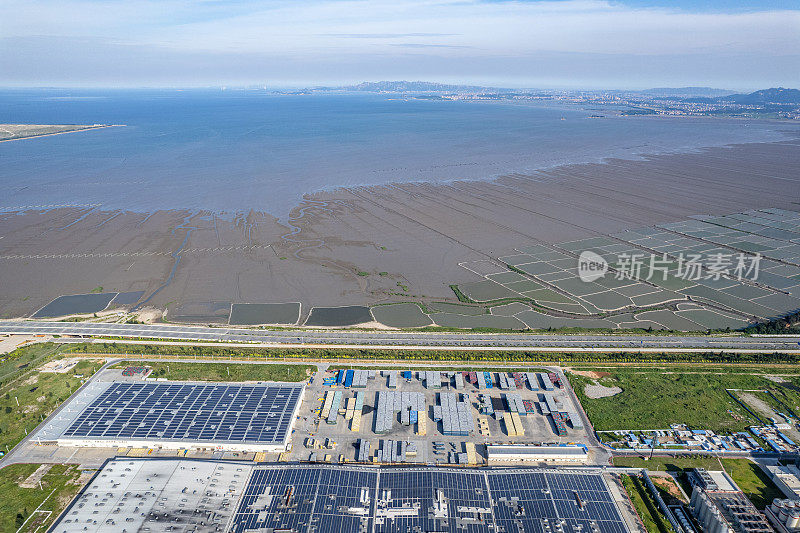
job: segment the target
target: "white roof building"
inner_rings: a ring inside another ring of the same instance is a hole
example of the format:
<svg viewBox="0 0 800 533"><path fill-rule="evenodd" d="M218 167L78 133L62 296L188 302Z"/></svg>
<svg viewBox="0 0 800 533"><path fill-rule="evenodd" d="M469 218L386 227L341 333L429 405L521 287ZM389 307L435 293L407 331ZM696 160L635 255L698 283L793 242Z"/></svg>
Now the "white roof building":
<svg viewBox="0 0 800 533"><path fill-rule="evenodd" d="M777 466L769 465L765 467L769 472L772 480L779 489L785 494L787 498L800 500L800 470L796 465Z"/></svg>
<svg viewBox="0 0 800 533"><path fill-rule="evenodd" d="M487 445L488 463L507 462L564 463L569 462L586 463L588 459L588 451L586 447L581 445L502 445Z"/></svg>

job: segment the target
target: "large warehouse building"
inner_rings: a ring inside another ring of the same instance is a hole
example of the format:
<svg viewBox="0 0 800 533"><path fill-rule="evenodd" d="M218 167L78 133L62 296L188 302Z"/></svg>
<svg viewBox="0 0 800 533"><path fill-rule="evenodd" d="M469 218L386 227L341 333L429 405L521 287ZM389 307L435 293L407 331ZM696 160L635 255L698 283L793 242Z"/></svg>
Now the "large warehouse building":
<svg viewBox="0 0 800 533"><path fill-rule="evenodd" d="M305 385L292 383L268 383L246 384L171 382L94 382L81 391L33 437L39 443L54 442L61 446L102 447L159 447L171 449L188 449L207 448L237 451L279 452L286 449L300 406Z"/></svg>
<svg viewBox="0 0 800 533"><path fill-rule="evenodd" d="M112 533L127 532L143 532L156 533L174 531L220 532L225 531L253 467L253 463L205 460L147 459L124 459L109 460L88 485L73 501L51 528L50 532L67 533L102 532Z"/></svg>
<svg viewBox="0 0 800 533"><path fill-rule="evenodd" d="M499 445L487 445L487 457L489 464L508 462L558 463L586 463L588 459L588 451L586 446L582 445L535 445L501 444Z"/></svg>
<svg viewBox="0 0 800 533"><path fill-rule="evenodd" d="M59 518L51 530L55 533L114 531L230 531L236 533L256 531L335 533L350 532L379 533L421 531L465 533L528 531L556 531L564 533L624 533L628 531L619 506L622 498L609 488L605 475L598 470L571 471L550 469L528 469L470 470L432 467L386 468L333 465L261 464L224 461L120 458L109 461Z"/></svg>

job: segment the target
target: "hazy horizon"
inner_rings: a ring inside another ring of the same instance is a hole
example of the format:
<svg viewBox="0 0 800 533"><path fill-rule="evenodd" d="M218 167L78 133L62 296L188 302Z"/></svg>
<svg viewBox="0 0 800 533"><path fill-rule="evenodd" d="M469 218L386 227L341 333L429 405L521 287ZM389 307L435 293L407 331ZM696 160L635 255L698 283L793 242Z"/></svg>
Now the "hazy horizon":
<svg viewBox="0 0 800 533"><path fill-rule="evenodd" d="M304 84L278 84L264 83L230 84L226 83L187 85L104 85L100 84L50 85L20 85L0 84L0 90L88 90L168 90L183 91L188 90L275 91L322 90L327 89L336 90L349 88L364 83L425 83L466 87L476 87L492 89L505 89L512 90L574 93L581 92L637 92L653 90L670 90L703 89L736 93L747 93L771 88L790 89L798 89L800 86L767 86L755 85L751 87L724 87L693 84L687 85L669 85L632 87L628 88L608 86L577 86L573 87L559 86L532 86L508 84L491 84L468 80L444 81L440 79L361 79L344 82L329 82L321 81Z"/></svg>
<svg viewBox="0 0 800 533"><path fill-rule="evenodd" d="M760 2L705 0L700 2L655 0L604 1L600 0L528 1L482 0L407 0L402 2L350 0L310 0L305 2L238 0L191 2L180 0L117 2L113 0L9 0L1 5L0 69L6 87L184 87L267 85L273 87L304 87L316 85L345 85L367 80L426 80L454 84L552 89L638 89L654 87L708 86L746 91L775 86L794 87L800 86L800 2L775 0Z"/></svg>

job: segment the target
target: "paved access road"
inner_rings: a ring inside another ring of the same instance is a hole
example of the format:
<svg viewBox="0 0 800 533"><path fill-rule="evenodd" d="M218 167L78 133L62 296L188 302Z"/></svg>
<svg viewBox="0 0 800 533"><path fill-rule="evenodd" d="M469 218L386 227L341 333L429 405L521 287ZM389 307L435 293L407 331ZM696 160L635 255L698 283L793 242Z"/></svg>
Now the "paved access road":
<svg viewBox="0 0 800 533"><path fill-rule="evenodd" d="M32 334L98 337L147 338L183 341L202 341L282 345L394 347L413 347L426 348L437 347L518 350L605 351L614 350L645 351L669 351L794 352L800 353L800 336L746 337L740 336L642 335L561 335L513 333L492 334L480 333L436 333L387 331L383 332L367 332L348 330L313 330L309 329L275 330L157 324L148 325L132 324L79 323L18 320L14 321L0 321L0 334Z"/></svg>

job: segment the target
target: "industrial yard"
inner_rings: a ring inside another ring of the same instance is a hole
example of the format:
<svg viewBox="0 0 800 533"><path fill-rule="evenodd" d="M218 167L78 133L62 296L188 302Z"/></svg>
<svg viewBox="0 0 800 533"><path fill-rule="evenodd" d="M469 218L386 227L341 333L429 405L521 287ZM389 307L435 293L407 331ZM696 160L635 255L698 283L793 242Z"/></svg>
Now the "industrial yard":
<svg viewBox="0 0 800 533"><path fill-rule="evenodd" d="M607 462L607 452L594 446L562 373L534 367L530 372L489 371L340 369L319 365L317 372L306 371L308 365L255 365L253 375L275 377L280 372L260 368L275 366L294 378L307 374L306 381L292 382L241 381L245 365L215 363L155 362L131 365L115 364L98 372L42 423L6 458L6 462L53 462L75 461L95 467L114 456L176 457L331 463L481 465L590 464ZM241 380L228 382L218 379L228 374ZM191 381L192 376L203 376L214 381ZM190 380L169 380L174 375Z"/></svg>
<svg viewBox="0 0 800 533"><path fill-rule="evenodd" d="M308 386L293 440L291 459L299 461L483 465L496 462L511 463L590 462L589 438L578 410L566 390L562 374L553 372L521 372L336 369L332 368L317 375ZM524 452L509 454L508 449L495 446L511 444Z"/></svg>

